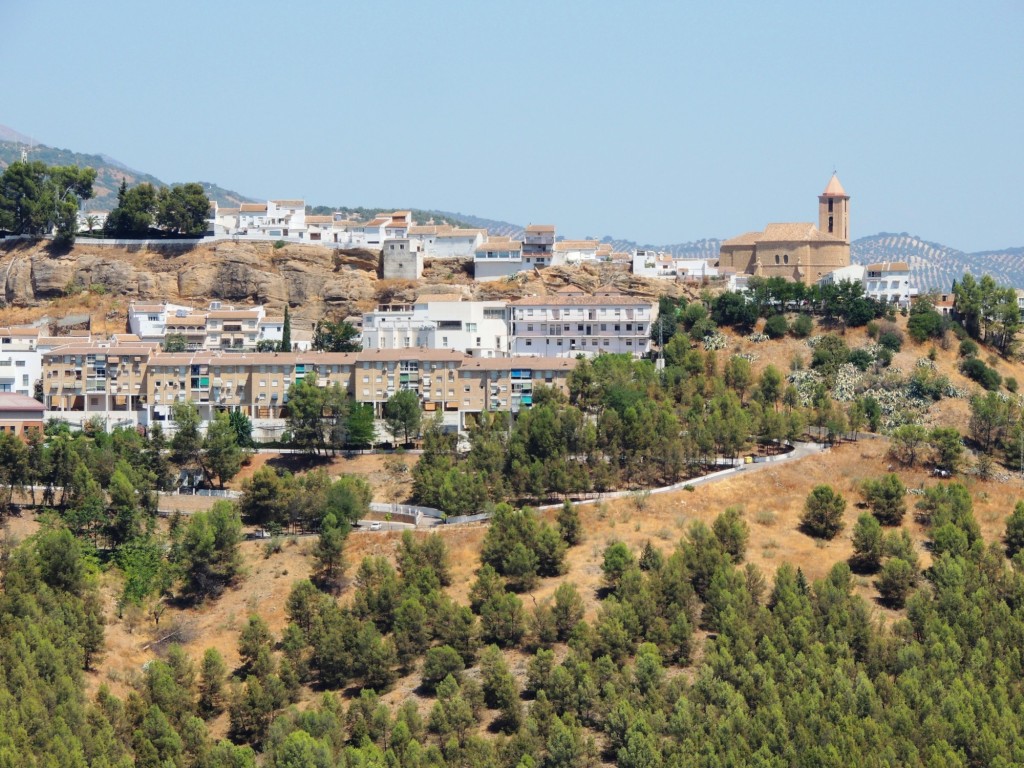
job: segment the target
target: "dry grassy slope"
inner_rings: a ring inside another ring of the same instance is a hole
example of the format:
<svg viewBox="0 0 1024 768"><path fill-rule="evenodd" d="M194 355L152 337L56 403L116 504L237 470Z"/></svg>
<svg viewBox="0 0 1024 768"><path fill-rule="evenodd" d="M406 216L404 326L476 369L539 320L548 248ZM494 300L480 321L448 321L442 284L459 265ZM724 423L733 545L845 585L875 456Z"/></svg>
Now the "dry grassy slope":
<svg viewBox="0 0 1024 768"><path fill-rule="evenodd" d="M569 551L566 576L542 581L533 593L522 596L527 608L550 597L561 580L576 582L586 600L590 619L597 613L603 549L611 542L622 539L637 553L648 540L668 553L696 519L709 524L726 506L741 505L751 530L747 558L770 578L783 561L799 566L810 580L823 577L835 563L848 558L852 551L850 533L858 514L859 482L885 472L890 465L884 440L863 440L844 444L827 453L791 463L780 463L693 490L652 496L641 509L629 498L580 507L584 533L582 543ZM281 552L265 557L262 542L245 542L246 576L240 584L216 600L194 609L169 608L156 629L148 618L135 625L114 615L114 601L119 585L115 574L106 574L104 593L108 601L107 655L89 680L91 691L104 682L122 694L144 663L159 653L148 645L173 627L184 627L185 648L197 661L206 647L218 647L231 666L238 664L237 641L249 613L257 611L278 635L285 626L284 602L294 581L309 575L311 538L287 542ZM832 542L817 542L798 531L798 518L808 491L818 483L832 483L848 500L844 532ZM1006 515L1024 492L1018 484L964 478L975 500L975 512L988 542L1000 539ZM448 591L458 601L466 604L486 529L484 525L440 529L450 549L454 582ZM399 538L397 533L354 532L345 553L352 568L365 555L381 555L394 560ZM398 681L384 699L395 707L408 698L416 699L426 713L432 701L418 696L419 674L415 673ZM870 577L856 577L856 589L882 621L890 622L899 615L879 605ZM905 525L917 546L923 567L929 563L924 530L908 516ZM933 482L923 470L898 471L907 486L915 489ZM508 653L514 671L524 676L526 657L519 652ZM227 728L223 719L213 727L218 736ZM306 692L302 707L315 699L314 693ZM339 598L343 604L350 598L350 591ZM376 470L368 464L360 469L370 473Z"/></svg>

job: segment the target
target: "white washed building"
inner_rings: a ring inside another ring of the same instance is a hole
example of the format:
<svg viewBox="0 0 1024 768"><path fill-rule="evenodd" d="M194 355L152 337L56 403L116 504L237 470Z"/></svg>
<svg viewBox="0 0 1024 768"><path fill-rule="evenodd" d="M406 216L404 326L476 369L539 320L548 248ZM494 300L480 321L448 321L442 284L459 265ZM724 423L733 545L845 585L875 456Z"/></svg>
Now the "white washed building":
<svg viewBox="0 0 1024 768"><path fill-rule="evenodd" d="M128 313L128 322L130 331L144 341L162 342L166 332L166 328L168 319L177 315L181 317L192 313L193 309L187 306L168 303L130 302Z"/></svg>
<svg viewBox="0 0 1024 768"><path fill-rule="evenodd" d="M515 241L505 237L492 237L474 249L474 279L478 281L490 281L504 278L516 274L526 268L523 263L523 245L521 241Z"/></svg>
<svg viewBox="0 0 1024 768"><path fill-rule="evenodd" d="M592 296L574 288L566 288L553 295L526 297L510 303L511 331L511 354L558 357L579 355L594 356L600 353L626 353L639 357L650 351L650 328L657 316L657 303L609 291L600 291Z"/></svg>
<svg viewBox="0 0 1024 768"><path fill-rule="evenodd" d="M501 301L462 301L461 297L449 295L421 296L414 304L394 305L383 305L376 311L363 314L361 342L364 349L405 349L418 348L459 350L476 357L499 357L508 355L509 343L506 303Z"/></svg>
<svg viewBox="0 0 1024 768"><path fill-rule="evenodd" d="M884 262L865 265L863 278L864 292L866 296L887 303L892 303L901 306L909 306L912 297L917 295L917 291L911 284L909 265L905 262Z"/></svg>
<svg viewBox="0 0 1024 768"><path fill-rule="evenodd" d="M42 359L40 349L40 329L28 327L0 328L0 393L14 393L32 397L36 383L42 377Z"/></svg>

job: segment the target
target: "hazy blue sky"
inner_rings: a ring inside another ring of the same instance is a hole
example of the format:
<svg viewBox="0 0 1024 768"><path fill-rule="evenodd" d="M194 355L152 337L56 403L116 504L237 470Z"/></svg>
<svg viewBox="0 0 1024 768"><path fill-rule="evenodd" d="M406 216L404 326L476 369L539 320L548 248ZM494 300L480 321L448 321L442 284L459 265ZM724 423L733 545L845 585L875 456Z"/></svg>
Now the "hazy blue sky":
<svg viewBox="0 0 1024 768"><path fill-rule="evenodd" d="M567 237L614 235L657 244L739 234L773 221L816 220L816 200L835 167L852 200L851 237L901 230L967 250L1024 245L1021 184L1024 167L1024 2L689 3L623 2L264 2L0 0L0 122L50 145L107 154L168 181L208 180L255 197L301 197L314 204L438 208L525 223L555 223Z"/></svg>

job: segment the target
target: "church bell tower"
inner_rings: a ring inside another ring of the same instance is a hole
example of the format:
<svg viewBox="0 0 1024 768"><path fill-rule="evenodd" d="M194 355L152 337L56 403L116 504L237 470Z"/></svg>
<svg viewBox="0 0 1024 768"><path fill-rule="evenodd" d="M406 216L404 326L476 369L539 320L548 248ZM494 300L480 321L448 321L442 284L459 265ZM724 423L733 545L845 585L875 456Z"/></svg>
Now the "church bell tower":
<svg viewBox="0 0 1024 768"><path fill-rule="evenodd" d="M834 235L849 244L849 203L850 197L845 192L835 172L824 191L819 197L819 231Z"/></svg>

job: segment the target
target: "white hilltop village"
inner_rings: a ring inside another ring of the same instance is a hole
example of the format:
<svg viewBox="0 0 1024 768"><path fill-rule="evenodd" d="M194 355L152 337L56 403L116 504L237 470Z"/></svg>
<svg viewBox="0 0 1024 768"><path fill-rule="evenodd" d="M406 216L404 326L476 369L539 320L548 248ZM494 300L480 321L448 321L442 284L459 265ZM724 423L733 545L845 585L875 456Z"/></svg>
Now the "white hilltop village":
<svg viewBox="0 0 1024 768"><path fill-rule="evenodd" d="M200 307L155 301L133 302L128 309L128 332L98 339L85 330L53 338L37 327L0 328L0 425L19 434L52 418L79 426L94 418L106 424L145 427L156 423L173 432L172 404L187 400L195 401L205 424L219 411L241 411L252 420L256 440L279 440L285 429L289 386L311 374L322 387L337 384L356 401L370 405L378 417L395 392L415 391L424 412L439 415L447 429L462 431L481 411L517 411L531 407L534 387L541 384L563 388L578 359L609 353L652 356L651 330L658 317L658 303L607 288L589 294L570 286L553 293L510 300L470 301L459 295L423 295L411 302L385 304L350 320L359 333L361 352L314 352L311 331L290 330L290 352L276 351L285 333L285 317L268 314L263 306L233 306L216 302ZM724 241L718 259L679 258L651 250L616 252L604 241L559 239L554 224L529 225L520 239L490 234L484 229L414 222L410 211L394 211L360 222L341 215L308 215L304 200L271 200L224 209L211 202L206 240L279 241L332 248L379 251L382 278L420 279L426 259L469 262L476 281L497 281L549 267L606 264L645 278L718 286L743 293L751 276L777 277L809 283L859 282L867 297L905 308L917 294L904 261L855 266L849 260L849 197L834 175L819 198L819 224L768 224L765 229ZM102 215L90 214L88 228L102 226ZM171 336L177 341L173 351L164 347Z"/></svg>

